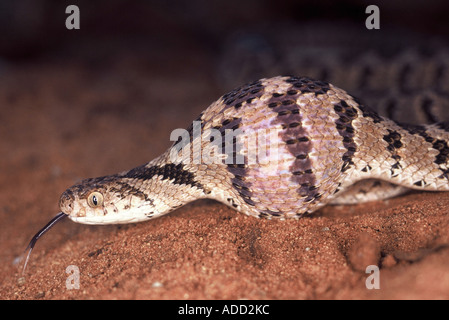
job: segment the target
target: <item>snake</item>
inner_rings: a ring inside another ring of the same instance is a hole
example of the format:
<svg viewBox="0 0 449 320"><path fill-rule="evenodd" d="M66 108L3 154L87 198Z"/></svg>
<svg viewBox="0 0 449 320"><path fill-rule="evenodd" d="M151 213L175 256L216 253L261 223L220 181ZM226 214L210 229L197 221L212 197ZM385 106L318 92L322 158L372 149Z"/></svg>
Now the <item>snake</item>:
<svg viewBox="0 0 449 320"><path fill-rule="evenodd" d="M57 222L67 217L78 224L117 224L141 222L164 215L194 200L207 198L217 200L246 215L260 218L277 219L299 218L311 213L327 204L348 204L385 199L402 194L412 189L430 191L449 191L449 121L420 125L402 123L382 116L342 89L328 82L298 76L277 76L251 82L224 94L197 117L187 129L171 133L172 146L163 154L151 161L135 168L116 174L82 180L62 193L59 202L61 212L31 239L24 271L35 242Z"/></svg>

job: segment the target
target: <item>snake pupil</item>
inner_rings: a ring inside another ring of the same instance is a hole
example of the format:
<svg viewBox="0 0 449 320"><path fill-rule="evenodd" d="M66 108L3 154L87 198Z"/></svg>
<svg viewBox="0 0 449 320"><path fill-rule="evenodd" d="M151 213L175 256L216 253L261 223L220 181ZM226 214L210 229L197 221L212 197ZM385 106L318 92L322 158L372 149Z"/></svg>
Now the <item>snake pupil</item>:
<svg viewBox="0 0 449 320"><path fill-rule="evenodd" d="M88 197L87 201L89 206L93 208L95 208L102 205L103 201L103 197L101 193L97 192L92 192Z"/></svg>

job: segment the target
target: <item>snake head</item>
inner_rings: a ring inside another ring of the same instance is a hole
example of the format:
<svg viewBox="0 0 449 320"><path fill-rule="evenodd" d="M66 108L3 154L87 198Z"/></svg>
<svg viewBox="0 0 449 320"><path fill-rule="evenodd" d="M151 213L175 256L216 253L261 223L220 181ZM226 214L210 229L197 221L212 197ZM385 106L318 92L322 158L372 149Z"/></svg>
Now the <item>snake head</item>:
<svg viewBox="0 0 449 320"><path fill-rule="evenodd" d="M61 211L68 215L72 221L85 224L114 224L138 222L148 220L154 210L152 207L153 201L137 189L130 186L125 183L120 175L113 175L111 176L87 179L67 189L60 197L59 204Z"/></svg>

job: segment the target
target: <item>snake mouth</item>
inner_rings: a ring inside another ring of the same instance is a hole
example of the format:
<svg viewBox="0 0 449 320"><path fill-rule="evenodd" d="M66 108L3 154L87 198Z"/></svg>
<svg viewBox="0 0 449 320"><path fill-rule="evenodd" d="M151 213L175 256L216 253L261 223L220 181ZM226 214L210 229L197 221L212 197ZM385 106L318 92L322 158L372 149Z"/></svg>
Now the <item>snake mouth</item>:
<svg viewBox="0 0 449 320"><path fill-rule="evenodd" d="M120 214L112 214L93 216L68 216L68 218L74 222L83 224L96 225L120 224L136 223L150 219L149 215L145 215L127 214L122 213Z"/></svg>
<svg viewBox="0 0 449 320"><path fill-rule="evenodd" d="M29 258L34 247L39 238L41 237L48 231L58 222L62 220L68 216L65 212L60 212L52 219L40 230L33 236L27 247L25 251L29 250L23 267L22 274L24 274L26 269L27 264L29 260Z"/></svg>

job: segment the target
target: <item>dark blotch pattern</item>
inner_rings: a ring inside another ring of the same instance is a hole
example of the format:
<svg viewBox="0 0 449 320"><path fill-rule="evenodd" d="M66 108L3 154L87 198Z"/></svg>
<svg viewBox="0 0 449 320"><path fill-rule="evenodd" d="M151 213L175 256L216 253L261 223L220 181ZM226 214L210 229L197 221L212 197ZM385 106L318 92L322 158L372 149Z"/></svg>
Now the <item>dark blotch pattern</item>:
<svg viewBox="0 0 449 320"><path fill-rule="evenodd" d="M173 147L179 147L179 150L185 147L189 142L192 143L193 141L193 126L194 122L199 121L201 121L201 132L203 129L204 125L204 121L201 119L203 115L203 113L199 113L201 114L193 121L192 122L186 130L188 131L190 140L182 140L182 136L179 136L178 140L173 144ZM177 145L182 142L183 144L179 146L177 146Z"/></svg>
<svg viewBox="0 0 449 320"><path fill-rule="evenodd" d="M358 108L362 111L363 117L368 117L372 119L374 123L379 123L383 121L383 118L376 113L375 111L368 107L363 105L361 101L357 98L353 96L351 96L356 103L358 103Z"/></svg>
<svg viewBox="0 0 449 320"><path fill-rule="evenodd" d="M222 140L221 149L221 153L226 154L226 130L233 130L232 132L239 129L240 128L242 119L241 118L237 118L233 118L225 119L220 125L212 127L214 129L218 130L221 134L221 142ZM232 142L233 144L232 148L233 152L230 156L232 157L232 164L236 164L238 159L236 157L236 150L237 152L236 144L237 140L234 134Z"/></svg>
<svg viewBox="0 0 449 320"><path fill-rule="evenodd" d="M245 177L247 173L246 165L248 161L246 157L243 159L243 163L237 163L238 160L236 156L237 146L237 139L233 136L233 152L231 156L232 158L232 163L227 164L227 170L235 176L231 180L232 185L239 194L242 199L249 205L254 206L255 204L253 200L251 200L251 194L250 190L251 184L245 181ZM222 96L223 102L226 106L223 110L230 107L233 107L237 109L241 108L243 104L250 105L254 99L259 98L264 94L264 88L262 82L258 80L235 89L228 93ZM221 153L226 154L226 141L225 139L226 129L238 130L241 125L241 118L229 118L231 119L226 119L219 125L212 128L219 130L222 136Z"/></svg>
<svg viewBox="0 0 449 320"><path fill-rule="evenodd" d="M242 106L243 102L251 103L254 99L262 96L264 92L264 88L262 82L259 80L242 86L237 88L222 96L223 101L225 105L229 107L232 106L238 109Z"/></svg>
<svg viewBox="0 0 449 320"><path fill-rule="evenodd" d="M259 98L264 94L264 87L260 79L237 88L222 96L223 102L226 106L223 110L232 107L239 109L245 104L250 105L254 99ZM227 170L235 176L232 179L232 185L238 192L242 199L248 204L254 206L255 203L251 200L251 194L249 190L251 184L244 181L244 178L247 174L246 166L247 160L245 156L244 163L237 163L236 152L237 148L236 143L236 138L233 138L233 148L232 159L232 163L227 165ZM241 118L232 118L230 119L226 119L218 126L213 128L220 131L222 136L222 142L221 151L224 155L226 152L225 148L226 144L225 137L226 129L231 129L235 130L239 128L241 124Z"/></svg>
<svg viewBox="0 0 449 320"><path fill-rule="evenodd" d="M418 125L413 125L396 123L401 127L409 132L409 133L422 136L425 140L427 142L431 143L433 148L439 151L435 158L434 162L438 165L445 164L449 163L449 147L446 141L439 139L437 139L431 136L426 132L426 127ZM449 170L439 167L443 174L439 178L445 179L449 179ZM442 123L437 126L444 127L441 129L446 130L447 128L447 123Z"/></svg>
<svg viewBox="0 0 449 320"><path fill-rule="evenodd" d="M204 190L203 186L199 183L195 181L194 174L184 169L181 163L176 165L171 163L161 166L155 166L149 167L141 166L133 169L127 172L124 176L125 178L146 180L150 179L155 176L162 176L162 180L173 180L172 183L180 185L184 184Z"/></svg>
<svg viewBox="0 0 449 320"><path fill-rule="evenodd" d="M401 141L402 137L397 131L388 129L389 134L383 136L383 140L387 142L388 144L387 149L392 155L391 157L397 161L392 165L391 169L391 173L392 177L396 177L400 172L395 173L394 170L396 169L400 169L402 168L399 162L401 158L397 151L399 149L404 145Z"/></svg>
<svg viewBox="0 0 449 320"><path fill-rule="evenodd" d="M316 95L323 94L327 93L330 89L329 83L322 81L320 81L305 77L296 77L292 76L285 81L290 83L294 86L287 92L287 95L296 95L299 93L305 94L306 93L313 93Z"/></svg>
<svg viewBox="0 0 449 320"><path fill-rule="evenodd" d="M239 159L237 157L237 139L235 135L232 136L232 154L227 155L232 159L231 163L227 164L227 170L235 176L231 180L232 185L237 191L241 197L246 203L250 205L254 205L254 203L251 199L251 194L249 188L252 185L244 180L247 173L246 165L248 161L246 156L243 159L243 163L239 163ZM213 127L213 128L220 131L222 138L221 153L226 155L226 138L225 140L226 130L229 129L236 130L240 128L241 124L241 118L233 118L229 119L225 119L220 125Z"/></svg>
<svg viewBox="0 0 449 320"><path fill-rule="evenodd" d="M340 102L334 105L334 110L339 117L336 121L336 128L339 133L343 138L343 145L347 150L342 157L343 163L341 171L344 172L350 168L350 166L354 164L352 160L353 156L356 151L356 145L353 139L354 139L355 131L352 125L352 121L357 118L357 110L349 105L342 99Z"/></svg>
<svg viewBox="0 0 449 320"><path fill-rule="evenodd" d="M279 217L283 215L283 213L282 212L278 212L267 209L263 210L258 211L260 212L259 217L261 218L265 218L270 216Z"/></svg>
<svg viewBox="0 0 449 320"><path fill-rule="evenodd" d="M113 192L120 194L120 195L122 199L129 195L133 195L141 198L148 202L153 203L153 200L148 197L145 193L131 185L125 182L118 181L117 184L121 187L113 187L108 191Z"/></svg>
<svg viewBox="0 0 449 320"><path fill-rule="evenodd" d="M391 153L395 153L395 151L403 146L401 139L402 138L400 134L396 131L392 130L388 130L389 134L388 135L384 135L383 138L388 144L387 148Z"/></svg>
<svg viewBox="0 0 449 320"><path fill-rule="evenodd" d="M439 165L442 164L444 164L449 162L449 148L446 141L437 139L433 143L433 148L438 150L439 152L440 153L436 156L435 163Z"/></svg>
<svg viewBox="0 0 449 320"><path fill-rule="evenodd" d="M281 124L283 130L281 138L286 143L286 147L292 155L296 158L289 170L293 173L291 180L299 186L297 190L298 194L305 198L305 202L311 202L320 197L315 185L316 181L313 171L312 164L308 156L312 148L312 143L307 136L307 132L302 126L302 118L300 112L299 107L296 103L297 96L313 89L316 94L325 93L329 88L327 83L316 81L306 78L291 77L286 81L294 84L295 89L288 90L286 95L274 94L268 102L268 106L271 106L273 112L277 112L278 116L271 124L276 125ZM265 214L276 215L280 214L266 211Z"/></svg>
<svg viewBox="0 0 449 320"><path fill-rule="evenodd" d="M306 197L305 202L310 202L319 198L320 196L315 185L315 178L308 154L311 150L312 144L309 140L306 133L301 124L301 117L299 107L296 103L297 95L308 93L314 93L315 95L324 94L331 89L329 84L322 81L318 81L303 77L289 77L286 81L293 86L286 92L275 92L267 103L268 108L279 115L273 124L281 124L284 130L282 138L291 154L296 158L290 169L294 174L292 177L293 181L299 185L298 192L301 196ZM258 81L239 88L223 96L224 103L228 106L240 107L243 102L251 103L254 98L259 97L263 94L263 88L261 83ZM254 205L254 201L251 199L250 184L245 181L245 176L247 175L246 164L247 158L244 164L235 164L228 165L228 171L233 174L232 184L247 204ZM223 124L215 129L223 130L227 127L239 125L235 119ZM261 212L261 216L271 215L274 216L282 214L277 212L266 210L265 212Z"/></svg>

